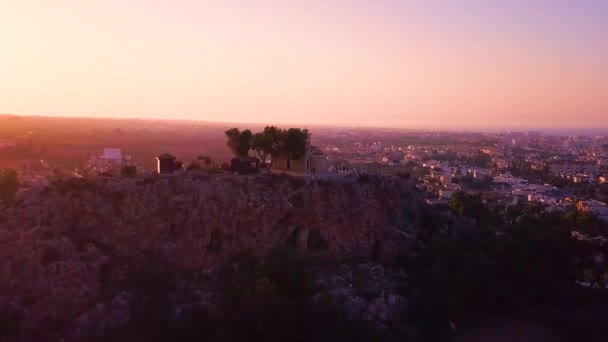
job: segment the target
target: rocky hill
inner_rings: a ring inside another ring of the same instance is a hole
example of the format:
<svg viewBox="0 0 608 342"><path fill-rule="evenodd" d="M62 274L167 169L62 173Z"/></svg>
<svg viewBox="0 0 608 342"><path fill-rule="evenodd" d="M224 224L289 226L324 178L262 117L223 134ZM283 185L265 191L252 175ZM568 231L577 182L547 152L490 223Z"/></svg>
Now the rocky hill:
<svg viewBox="0 0 608 342"><path fill-rule="evenodd" d="M393 283L389 280L377 279L379 274L390 273L374 262L389 262L413 243L422 200L414 186L401 178L369 178L338 181L311 181L285 176L188 175L143 179L108 178L63 180L27 195L15 206L0 208L0 308L7 331L26 340L39 340L45 335L51 340L62 336L68 340L89 339L94 330L125 324L128 320L129 293L127 289L130 274L147 259L174 271L171 282L177 282L178 275L190 275L188 288L199 288L199 293L213 293L213 275L220 266L243 251L260 258L277 245L287 245L296 249L300 255L321 265L325 262L354 264L356 269L373 270L375 283ZM366 299L373 305L372 312L366 311L367 301L346 296L341 301L350 305L349 311L389 319L379 309L405 301L376 288L377 295ZM322 273L327 278L318 280L331 290L343 291L353 274L342 267L341 275ZM104 322L102 328L92 322Z"/></svg>

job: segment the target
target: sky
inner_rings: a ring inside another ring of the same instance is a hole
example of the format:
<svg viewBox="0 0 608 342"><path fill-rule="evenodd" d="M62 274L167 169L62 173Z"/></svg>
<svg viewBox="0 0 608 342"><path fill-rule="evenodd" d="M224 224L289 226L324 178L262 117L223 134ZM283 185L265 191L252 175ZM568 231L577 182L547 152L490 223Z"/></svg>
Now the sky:
<svg viewBox="0 0 608 342"><path fill-rule="evenodd" d="M534 127L589 127L608 126L608 0L277 0L85 0L0 0L0 113L34 115L172 118L227 122L315 124L423 128Z"/></svg>

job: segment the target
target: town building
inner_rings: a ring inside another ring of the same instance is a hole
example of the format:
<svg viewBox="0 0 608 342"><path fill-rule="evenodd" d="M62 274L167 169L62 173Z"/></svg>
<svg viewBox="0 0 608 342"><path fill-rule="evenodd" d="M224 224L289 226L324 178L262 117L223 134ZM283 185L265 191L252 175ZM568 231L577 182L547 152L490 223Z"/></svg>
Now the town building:
<svg viewBox="0 0 608 342"><path fill-rule="evenodd" d="M577 175L573 175L571 178L574 183L589 183L592 178L592 177L586 174L575 174Z"/></svg>
<svg viewBox="0 0 608 342"><path fill-rule="evenodd" d="M177 158L167 153L163 153L156 158L157 160L157 170L158 174L170 174L174 173L175 169L175 159Z"/></svg>
<svg viewBox="0 0 608 342"><path fill-rule="evenodd" d="M493 181L496 183L505 183L511 185L528 185L528 181L520 177L513 176L512 174L507 172L508 173L500 174L494 177Z"/></svg>
<svg viewBox="0 0 608 342"><path fill-rule="evenodd" d="M384 164L391 166L395 166L400 165L402 161L405 161L404 155L401 153L393 153L385 155L384 155L381 160L383 164Z"/></svg>
<svg viewBox="0 0 608 342"><path fill-rule="evenodd" d="M105 148L103 149L103 153L102 155L104 160L108 163L118 164L122 164L124 162L124 158L122 152L122 150L118 148Z"/></svg>
<svg viewBox="0 0 608 342"><path fill-rule="evenodd" d="M557 162L546 163L551 173L559 175L573 175L580 174L595 175L599 173L599 166L597 162L591 161L555 161Z"/></svg>
<svg viewBox="0 0 608 342"><path fill-rule="evenodd" d="M126 165L127 161L131 159L131 155L123 155L121 148L104 148L101 155L97 156L91 156L87 162L87 166L89 169L99 173L106 172L111 172L120 170L122 166Z"/></svg>
<svg viewBox="0 0 608 342"><path fill-rule="evenodd" d="M560 203L561 201L559 197L550 194L542 193L530 193L528 196L528 202L536 202L541 203L547 205L556 205Z"/></svg>
<svg viewBox="0 0 608 342"><path fill-rule="evenodd" d="M309 169L317 171L324 171L328 170L330 166L330 162L329 157L319 148L311 145L310 152L308 157L309 163Z"/></svg>
<svg viewBox="0 0 608 342"><path fill-rule="evenodd" d="M591 213L608 222L608 207L602 202L595 200L582 200L577 203L577 209L582 212Z"/></svg>

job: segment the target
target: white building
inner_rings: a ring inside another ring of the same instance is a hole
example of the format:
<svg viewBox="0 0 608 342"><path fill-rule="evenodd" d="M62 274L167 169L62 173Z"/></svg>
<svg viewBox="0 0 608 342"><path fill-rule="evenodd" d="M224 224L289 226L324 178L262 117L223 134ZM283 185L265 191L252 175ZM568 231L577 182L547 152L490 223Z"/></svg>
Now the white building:
<svg viewBox="0 0 608 342"><path fill-rule="evenodd" d="M528 181L522 178L513 176L511 173L504 173L494 177L494 182L497 183L505 183L513 186L514 185L528 185Z"/></svg>
<svg viewBox="0 0 608 342"><path fill-rule="evenodd" d="M424 167L433 168L441 168L442 164L440 161L434 160L430 160L425 162L421 165Z"/></svg>
<svg viewBox="0 0 608 342"><path fill-rule="evenodd" d="M123 155L121 149L117 148L104 148L103 151L103 159L104 159L109 162L113 162L118 163L123 161Z"/></svg>
<svg viewBox="0 0 608 342"><path fill-rule="evenodd" d="M476 168L472 170L473 177L477 179L482 179L485 177L490 175L490 171L486 169L478 169Z"/></svg>
<svg viewBox="0 0 608 342"><path fill-rule="evenodd" d="M560 203L559 199L553 196L541 193L534 193L528 195L528 201L531 202L536 202L548 205L556 205Z"/></svg>
<svg viewBox="0 0 608 342"><path fill-rule="evenodd" d="M599 166L597 162L589 161L573 161L568 162L556 162L548 163L549 170L554 174L563 175L570 175L581 174L594 175L598 174L599 170Z"/></svg>
<svg viewBox="0 0 608 342"><path fill-rule="evenodd" d="M588 182L593 178L588 175L584 174L579 174L572 176L572 178L573 182L578 183L584 183Z"/></svg>
<svg viewBox="0 0 608 342"><path fill-rule="evenodd" d="M88 161L88 167L93 170L97 172L104 172L114 170L120 167L126 163L131 159L131 155L123 155L121 148L103 148L101 156L91 156Z"/></svg>

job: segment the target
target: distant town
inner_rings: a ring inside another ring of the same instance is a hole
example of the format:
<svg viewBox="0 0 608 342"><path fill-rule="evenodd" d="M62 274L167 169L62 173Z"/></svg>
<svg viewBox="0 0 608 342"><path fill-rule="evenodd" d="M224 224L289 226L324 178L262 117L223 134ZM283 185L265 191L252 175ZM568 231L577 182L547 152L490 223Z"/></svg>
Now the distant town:
<svg viewBox="0 0 608 342"><path fill-rule="evenodd" d="M428 203L435 205L448 204L456 192L478 194L485 203L505 206L540 205L546 211L564 211L572 208L591 213L604 220L608 219L608 136L561 136L535 131L526 131L494 133L417 131L392 129L336 128L319 127L300 130L306 135L302 153L295 158L273 157L271 152L258 154L255 146L246 147L246 151L238 156L227 146L226 126L208 126L203 133L211 136L212 144L184 147L179 144L180 137L197 134L190 131L199 124L187 123L174 124L171 134L176 143L152 146L143 153L141 147L132 148L132 143L122 137L115 139L117 143L97 148L92 147L85 153L70 152L54 156L49 150L58 149L49 142L37 147L36 130L22 131L22 135L0 136L0 162L18 154L32 156L10 165L18 171L20 185L19 196L26 196L30 190L43 187L59 176L85 177L90 175L140 177L158 174L186 174L195 172L251 174L268 172L285 173L295 176L322 179L339 178L354 179L363 175L405 175L416 181ZM116 127L107 131L109 135L129 135L128 128ZM156 139L154 129L149 129L150 140ZM211 146L215 152L208 155ZM70 163L61 162L69 157ZM115 125L125 124L116 120Z"/></svg>
<svg viewBox="0 0 608 342"><path fill-rule="evenodd" d="M365 128L342 128L296 125L219 124L185 121L0 117L0 229L2 258L10 263L3 274L4 289L19 289L1 293L11 337L22 332L36 336L40 314L65 306L69 313L56 319L62 324L56 335L79 337L68 340L92 340L91 336L112 336L96 327L118 334L128 325L150 322L148 312L162 316L160 329L151 323L136 325L137 334L175 335L185 326L207 335L206 316L173 316L187 304L214 318L240 327L215 329L217 334L243 334L245 341L259 332L238 330L247 322L264 322L267 312L278 318L296 308L309 308L293 317L294 326L316 319L317 311L338 319L330 324L347 326L346 333L361 324L372 326L370 333L397 336L443 336L421 340L447 340L446 336L466 336L477 329L475 312L461 317L462 310L478 304L485 316L500 305L515 318L536 309L540 298L554 314L528 320L537 333L575 336L588 326L605 326L605 291L608 287L608 135L562 135L539 131L471 132ZM264 304L234 324L231 318L252 302ZM320 336L326 332L311 330L311 336ZM225 276L241 270L243 275ZM33 299L37 304L25 310Z"/></svg>

